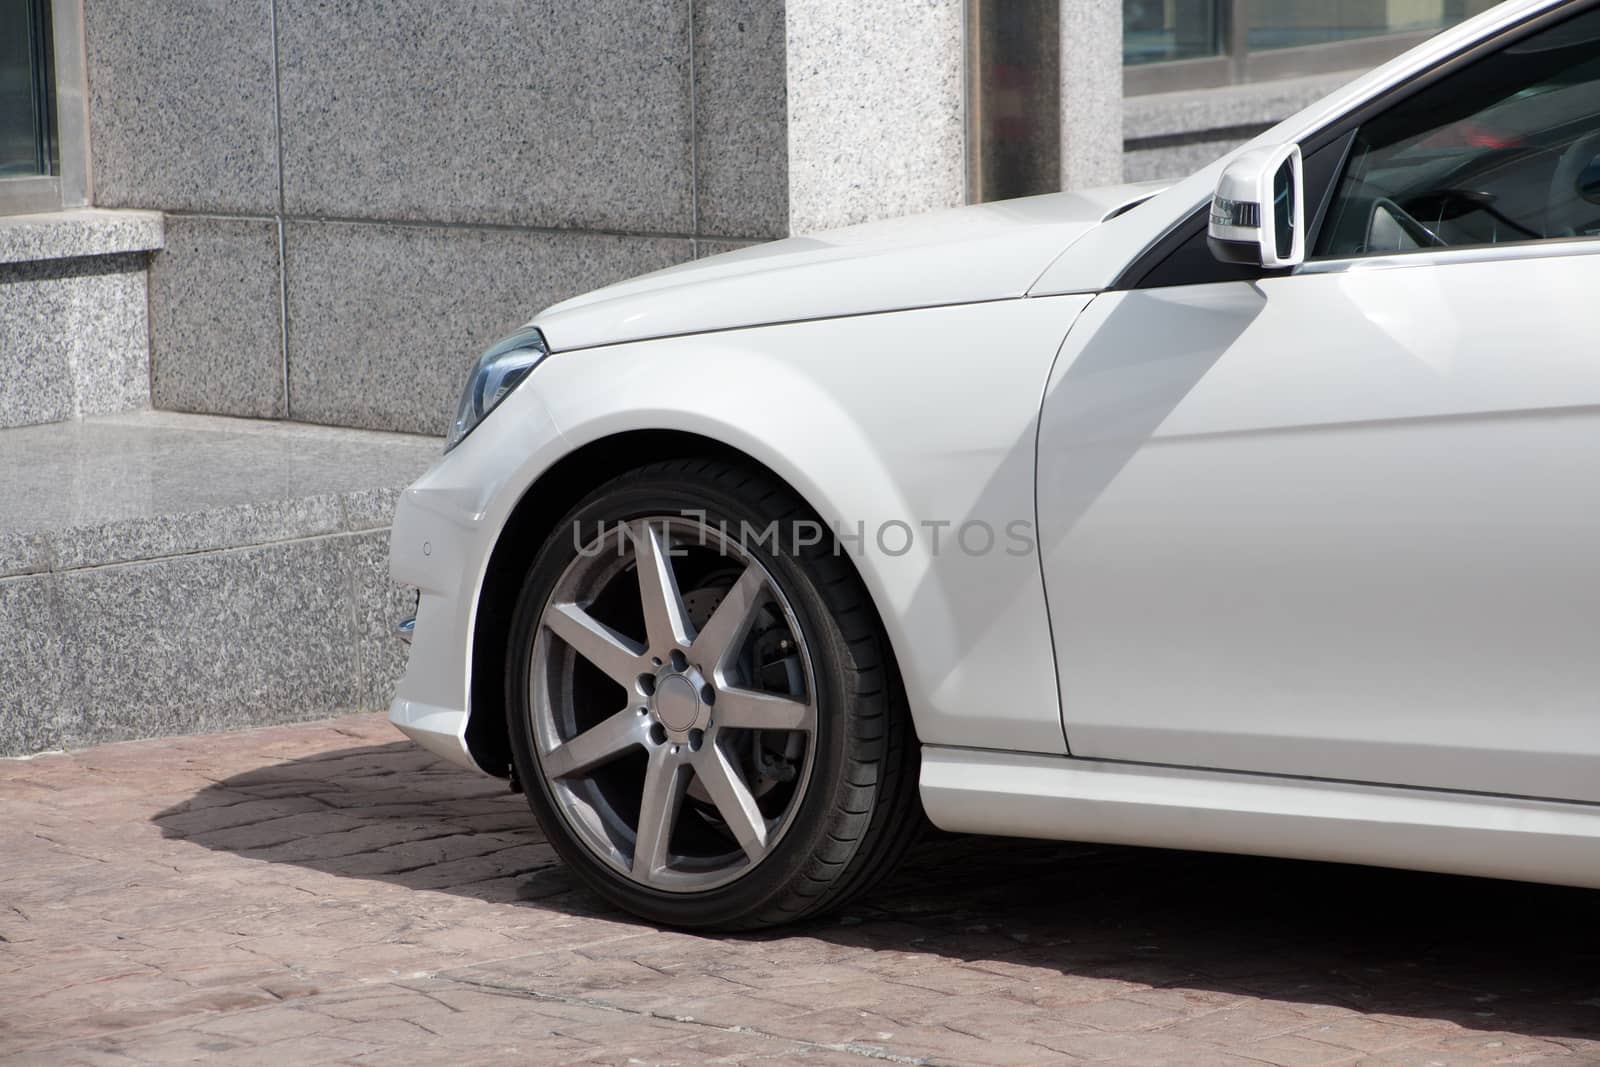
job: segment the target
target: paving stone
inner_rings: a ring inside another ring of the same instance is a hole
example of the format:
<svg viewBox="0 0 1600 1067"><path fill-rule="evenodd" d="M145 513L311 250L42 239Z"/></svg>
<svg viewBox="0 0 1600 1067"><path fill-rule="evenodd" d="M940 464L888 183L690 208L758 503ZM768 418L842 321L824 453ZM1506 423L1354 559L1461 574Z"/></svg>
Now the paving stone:
<svg viewBox="0 0 1600 1067"><path fill-rule="evenodd" d="M1348 1049L1329 1045L1298 1035L1285 1035L1246 1044L1242 1049L1245 1054L1280 1067L1327 1067L1355 1063L1362 1057Z"/></svg>
<svg viewBox="0 0 1600 1067"><path fill-rule="evenodd" d="M397 737L379 715L126 744L0 764L0 1064L256 1063L431 1064L1049 1064L1065 1063L1346 1065L1353 1064L1600 1063L1600 940L1592 930L1593 894L1542 887L1226 857L935 836L918 847L899 877L840 916L750 937L697 936L640 925L575 886L524 808L501 784L451 769Z"/></svg>

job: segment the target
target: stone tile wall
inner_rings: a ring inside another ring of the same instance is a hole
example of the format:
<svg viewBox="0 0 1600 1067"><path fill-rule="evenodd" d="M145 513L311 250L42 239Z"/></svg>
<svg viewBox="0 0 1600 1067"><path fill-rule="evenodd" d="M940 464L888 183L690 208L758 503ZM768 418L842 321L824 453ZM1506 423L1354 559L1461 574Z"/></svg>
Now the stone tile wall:
<svg viewBox="0 0 1600 1067"><path fill-rule="evenodd" d="M791 227L798 234L962 204L965 198L963 36L963 0L921 0L913 5L896 0L788 0L787 28Z"/></svg>
<svg viewBox="0 0 1600 1067"><path fill-rule="evenodd" d="M155 257L149 282L153 400L157 407L442 434L466 369L482 348L547 305L602 284L702 255L702 237L733 244L782 236L789 230L784 4L773 0L600 0L579 4L527 4L512 0L445 6L414 0L213 0L175 5L156 0L85 0L95 198L101 206L153 208L168 212L169 249Z"/></svg>
<svg viewBox="0 0 1600 1067"><path fill-rule="evenodd" d="M141 408L149 405L149 365L146 284L148 253L163 243L160 215L77 210L0 218L0 396L0 430Z"/></svg>
<svg viewBox="0 0 1600 1067"><path fill-rule="evenodd" d="M4 389L0 389L0 429L52 422L81 416L116 412L146 405L149 394L145 254L127 254L0 265L0 351L5 361Z"/></svg>

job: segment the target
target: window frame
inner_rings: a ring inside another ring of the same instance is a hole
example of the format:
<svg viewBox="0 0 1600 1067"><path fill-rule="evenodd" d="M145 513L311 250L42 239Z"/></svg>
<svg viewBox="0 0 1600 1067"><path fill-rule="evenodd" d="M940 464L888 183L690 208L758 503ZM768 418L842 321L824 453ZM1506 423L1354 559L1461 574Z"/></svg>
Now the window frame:
<svg viewBox="0 0 1600 1067"><path fill-rule="evenodd" d="M90 179L88 145L88 101L82 0L50 0L52 41L48 42L54 64L56 173L48 175L0 179L0 215L35 213L85 206L90 203Z"/></svg>
<svg viewBox="0 0 1600 1067"><path fill-rule="evenodd" d="M1212 56L1123 66L1123 94L1129 96L1213 88L1376 67L1435 35L1436 30L1389 33L1316 44L1252 50L1248 44L1248 0L1219 0L1222 25L1222 53Z"/></svg>

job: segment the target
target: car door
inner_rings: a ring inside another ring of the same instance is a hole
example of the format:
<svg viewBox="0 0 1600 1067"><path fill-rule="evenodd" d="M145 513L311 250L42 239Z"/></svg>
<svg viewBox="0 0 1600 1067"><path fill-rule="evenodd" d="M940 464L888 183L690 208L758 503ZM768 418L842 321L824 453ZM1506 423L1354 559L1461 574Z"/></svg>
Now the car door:
<svg viewBox="0 0 1600 1067"><path fill-rule="evenodd" d="M1038 526L1068 744L1073 756L1600 802L1600 10L1593 9L1507 45L1403 97L1344 135L1308 263L1288 274L1175 284L1158 269L1148 283L1098 297L1071 330L1046 392L1039 439Z"/></svg>

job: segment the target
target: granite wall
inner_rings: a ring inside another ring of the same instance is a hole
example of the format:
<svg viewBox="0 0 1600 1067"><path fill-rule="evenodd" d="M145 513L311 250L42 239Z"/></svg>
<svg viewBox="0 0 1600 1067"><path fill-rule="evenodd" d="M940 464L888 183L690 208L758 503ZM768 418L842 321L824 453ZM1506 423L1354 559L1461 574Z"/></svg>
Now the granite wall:
<svg viewBox="0 0 1600 1067"><path fill-rule="evenodd" d="M84 0L96 205L166 211L168 247L153 260L149 282L151 393L156 407L442 434L465 370L483 347L550 303L614 280L789 232L784 4L778 0L589 0L582 4L532 4L508 0L444 7L416 0L377 4L351 0Z"/></svg>
<svg viewBox="0 0 1600 1067"><path fill-rule="evenodd" d="M787 0L787 51L790 225L795 233L803 233L961 204L965 198L963 46L963 0L921 0L913 5L896 0Z"/></svg>
<svg viewBox="0 0 1600 1067"><path fill-rule="evenodd" d="M162 219L156 212L120 213L77 210L0 218L0 430L136 409L149 406L149 356L146 296L148 255L162 244Z"/></svg>

